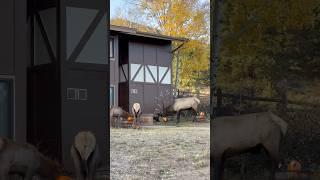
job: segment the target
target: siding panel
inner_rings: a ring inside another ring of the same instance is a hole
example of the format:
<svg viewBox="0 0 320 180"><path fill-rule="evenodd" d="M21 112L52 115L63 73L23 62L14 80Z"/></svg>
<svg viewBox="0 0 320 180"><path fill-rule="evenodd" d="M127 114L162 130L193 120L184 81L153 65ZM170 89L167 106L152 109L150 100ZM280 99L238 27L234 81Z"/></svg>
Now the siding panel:
<svg viewBox="0 0 320 180"><path fill-rule="evenodd" d="M14 5L13 7L14 1L12 0L1 0L0 5L0 22L2 23L0 37L1 41L0 42L0 74L13 74L14 72L14 21Z"/></svg>

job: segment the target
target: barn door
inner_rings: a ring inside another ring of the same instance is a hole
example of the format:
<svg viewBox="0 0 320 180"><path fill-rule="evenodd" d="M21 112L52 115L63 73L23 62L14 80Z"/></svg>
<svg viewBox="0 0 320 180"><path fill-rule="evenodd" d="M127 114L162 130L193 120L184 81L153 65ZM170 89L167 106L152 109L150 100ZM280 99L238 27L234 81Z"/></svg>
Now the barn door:
<svg viewBox="0 0 320 180"><path fill-rule="evenodd" d="M12 110L13 110L12 106L13 102L13 96L11 84L11 81L7 80L0 80L0 137L5 137L12 138L13 134L13 115Z"/></svg>

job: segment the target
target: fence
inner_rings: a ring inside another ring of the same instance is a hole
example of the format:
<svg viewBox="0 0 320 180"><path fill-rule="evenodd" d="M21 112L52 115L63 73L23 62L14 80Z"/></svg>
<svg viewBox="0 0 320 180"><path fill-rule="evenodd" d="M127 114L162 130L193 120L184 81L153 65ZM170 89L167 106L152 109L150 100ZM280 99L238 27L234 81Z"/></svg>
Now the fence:
<svg viewBox="0 0 320 180"><path fill-rule="evenodd" d="M231 115L247 113L261 111L268 109L274 109L280 113L284 115L293 109L288 108L292 105L297 106L314 107L319 105L316 103L305 102L289 100L285 94L281 95L277 98L259 97L245 95L241 94L237 94L223 93L221 89L217 89L215 96L216 100L214 107L213 106L216 116L227 115ZM276 107L272 107L269 105L265 105L268 103L275 103ZM263 102L259 104L258 102Z"/></svg>

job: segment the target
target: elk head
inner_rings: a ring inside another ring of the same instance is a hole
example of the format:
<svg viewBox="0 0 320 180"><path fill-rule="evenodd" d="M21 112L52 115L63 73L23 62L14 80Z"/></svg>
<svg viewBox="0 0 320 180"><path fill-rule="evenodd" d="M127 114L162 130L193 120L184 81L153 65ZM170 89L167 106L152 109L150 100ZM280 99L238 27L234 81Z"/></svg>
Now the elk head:
<svg viewBox="0 0 320 180"><path fill-rule="evenodd" d="M162 103L162 106L160 112L159 112L155 115L158 117L156 117L158 120L159 122L159 117L162 117L162 119L165 123L166 122L168 121L168 117L170 112L171 106L165 107L164 103Z"/></svg>

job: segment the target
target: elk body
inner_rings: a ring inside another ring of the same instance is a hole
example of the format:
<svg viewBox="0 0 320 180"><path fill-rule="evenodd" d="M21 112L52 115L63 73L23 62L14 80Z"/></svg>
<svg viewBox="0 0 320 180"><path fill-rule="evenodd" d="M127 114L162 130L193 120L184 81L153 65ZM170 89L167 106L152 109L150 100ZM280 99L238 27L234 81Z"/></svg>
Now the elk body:
<svg viewBox="0 0 320 180"><path fill-rule="evenodd" d="M77 177L77 180L94 180L95 173L98 166L100 162L99 157L99 150L97 142L96 144L96 139L92 132L88 131L81 131L75 136L74 143L71 148L71 155L73 159L74 163L75 172Z"/></svg>
<svg viewBox="0 0 320 180"><path fill-rule="evenodd" d="M113 122L114 127L118 128L121 127L122 118L123 119L127 119L129 115L129 113L124 110L120 107L112 107L110 111L110 118L111 122Z"/></svg>
<svg viewBox="0 0 320 180"><path fill-rule="evenodd" d="M248 152L259 149L263 148L269 156L272 162L270 179L275 179L275 170L277 163L279 159L279 147L282 139L286 133L287 129L287 123L279 117L271 112L264 112L262 113L256 113L244 115L234 116L219 117L214 120L213 129L213 141L212 139L213 151L214 179L217 180L221 180L223 177L223 163L225 158L241 154L241 153Z"/></svg>
<svg viewBox="0 0 320 180"><path fill-rule="evenodd" d="M9 179L8 174L17 174L21 176L26 180L31 180L33 176L38 175L44 178L53 178L55 179L62 175L63 171L62 167L56 162L49 159L39 152L34 146L27 144L18 144L8 139L4 138L0 138L0 180L5 180Z"/></svg>
<svg viewBox="0 0 320 180"><path fill-rule="evenodd" d="M136 127L140 127L141 124L140 119L142 113L141 112L141 107L139 103L134 103L132 108L132 112L134 116L133 126L134 128Z"/></svg>
<svg viewBox="0 0 320 180"><path fill-rule="evenodd" d="M198 98L194 97L185 97L183 98L179 98L175 99L174 103L171 105L165 108L163 108L163 112L159 114L161 115L160 116L167 118L167 116L172 115L176 115L177 123L177 125L180 121L180 115L182 111L189 110L193 111L194 115L193 122L196 120L197 112L198 105L200 104L200 100Z"/></svg>

